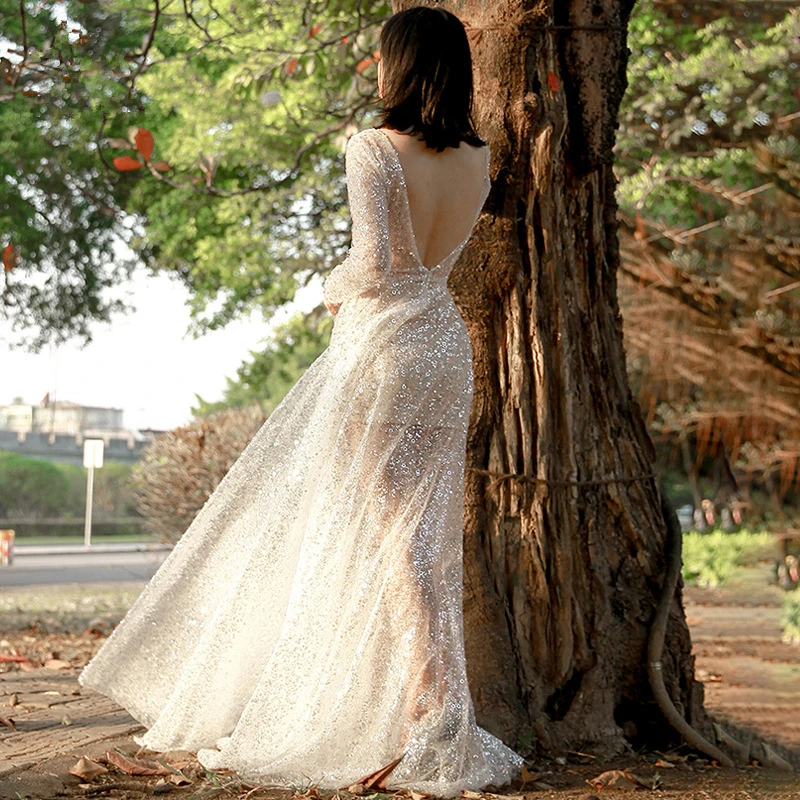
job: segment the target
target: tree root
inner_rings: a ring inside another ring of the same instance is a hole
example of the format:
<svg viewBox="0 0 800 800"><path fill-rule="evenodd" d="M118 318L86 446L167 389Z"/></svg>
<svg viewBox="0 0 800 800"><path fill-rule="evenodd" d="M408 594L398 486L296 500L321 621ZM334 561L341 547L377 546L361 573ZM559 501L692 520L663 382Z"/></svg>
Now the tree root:
<svg viewBox="0 0 800 800"><path fill-rule="evenodd" d="M656 702L667 720L680 734L688 744L714 759L723 766L735 766L733 760L714 745L709 742L689 724L675 706L666 689L663 678L661 658L664 645L668 615L680 574L682 558L682 533L675 513L663 491L659 491L662 512L667 530L667 554L668 562L666 574L657 610L648 636L647 653L647 668L649 680Z"/></svg>

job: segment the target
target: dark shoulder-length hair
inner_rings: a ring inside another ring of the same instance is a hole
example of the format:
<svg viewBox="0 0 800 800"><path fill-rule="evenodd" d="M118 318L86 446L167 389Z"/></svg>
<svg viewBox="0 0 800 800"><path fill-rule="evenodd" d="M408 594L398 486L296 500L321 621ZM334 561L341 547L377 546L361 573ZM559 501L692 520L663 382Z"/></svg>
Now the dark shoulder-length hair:
<svg viewBox="0 0 800 800"><path fill-rule="evenodd" d="M486 143L477 135L472 117L473 93L472 61L468 39L463 24L455 15L443 9L418 6L393 14L383 25L380 38L380 55L383 73L383 103L380 127L385 127L415 135L423 139L428 147L440 152L447 147L458 147L461 141L481 147Z"/></svg>

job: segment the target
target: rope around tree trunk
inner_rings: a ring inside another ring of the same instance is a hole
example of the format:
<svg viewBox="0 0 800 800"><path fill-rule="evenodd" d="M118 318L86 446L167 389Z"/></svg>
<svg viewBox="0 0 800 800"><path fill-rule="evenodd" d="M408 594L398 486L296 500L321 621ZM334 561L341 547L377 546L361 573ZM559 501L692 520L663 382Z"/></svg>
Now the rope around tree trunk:
<svg viewBox="0 0 800 800"><path fill-rule="evenodd" d="M675 706L665 687L661 658L664 646L668 615L680 574L682 561L682 532L675 513L660 486L658 491L662 514L667 530L666 548L667 570L656 613L650 627L647 646L647 672L654 697L665 718L690 746L718 761L722 766L735 767L733 760L705 738L691 726ZM489 470L468 467L468 471L488 477L491 486L506 481L525 485L539 484L555 487L602 485L616 483L629 483L657 478L654 472L641 473L636 475L582 480L552 480L526 474L493 472Z"/></svg>

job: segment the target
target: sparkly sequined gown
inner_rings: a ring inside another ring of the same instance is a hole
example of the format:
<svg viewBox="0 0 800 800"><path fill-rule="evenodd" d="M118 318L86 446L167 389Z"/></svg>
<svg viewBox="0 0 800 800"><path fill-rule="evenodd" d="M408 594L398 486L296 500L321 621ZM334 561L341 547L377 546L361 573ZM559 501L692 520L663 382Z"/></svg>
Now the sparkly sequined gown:
<svg viewBox="0 0 800 800"><path fill-rule="evenodd" d="M435 268L423 267L415 242L402 167L392 141L378 129L367 129L350 138L345 159L352 224L352 248L324 282L325 297L340 305L329 344L259 430L102 648L79 676L80 683L112 697L149 729L135 740L153 750L188 749L209 769L230 768L247 780L268 785L343 788L404 754L386 784L446 796L507 782L519 772L523 758L476 724L465 668L462 605L462 514L466 432L473 391L471 348L467 330L447 288L447 277L466 240ZM480 206L489 190L488 164Z"/></svg>

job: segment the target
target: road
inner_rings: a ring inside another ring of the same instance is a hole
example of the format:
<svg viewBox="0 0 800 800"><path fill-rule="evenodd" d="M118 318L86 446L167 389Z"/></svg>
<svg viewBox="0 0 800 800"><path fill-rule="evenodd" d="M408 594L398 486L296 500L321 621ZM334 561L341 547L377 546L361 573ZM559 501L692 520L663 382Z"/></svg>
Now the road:
<svg viewBox="0 0 800 800"><path fill-rule="evenodd" d="M99 545L95 551L86 550L81 547L68 548L58 548L56 552L36 552L31 546L26 553L18 549L12 566L0 566L0 588L7 587L49 584L129 581L146 581L150 579L168 555L171 550L119 551L110 551Z"/></svg>

